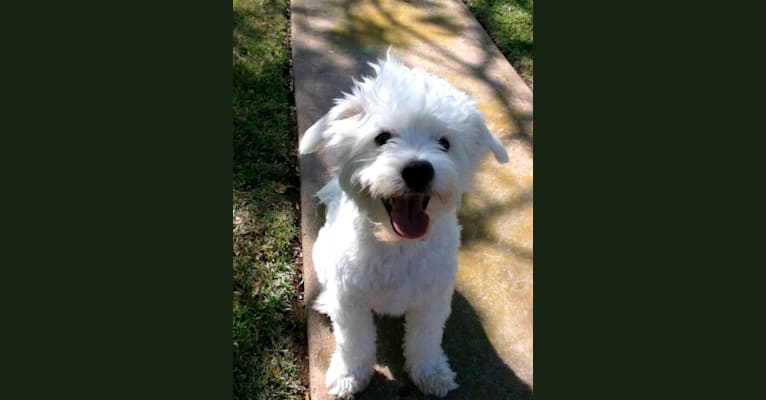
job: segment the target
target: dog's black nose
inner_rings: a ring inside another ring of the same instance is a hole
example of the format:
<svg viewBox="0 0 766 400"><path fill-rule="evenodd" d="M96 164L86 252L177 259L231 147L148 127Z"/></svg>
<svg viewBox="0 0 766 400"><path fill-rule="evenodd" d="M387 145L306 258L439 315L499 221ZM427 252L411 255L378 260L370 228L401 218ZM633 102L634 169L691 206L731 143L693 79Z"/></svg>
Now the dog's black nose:
<svg viewBox="0 0 766 400"><path fill-rule="evenodd" d="M404 167L401 173L402 177L410 190L417 192L423 192L425 190L432 180L434 175L434 170L430 162L422 160L415 161L412 161Z"/></svg>

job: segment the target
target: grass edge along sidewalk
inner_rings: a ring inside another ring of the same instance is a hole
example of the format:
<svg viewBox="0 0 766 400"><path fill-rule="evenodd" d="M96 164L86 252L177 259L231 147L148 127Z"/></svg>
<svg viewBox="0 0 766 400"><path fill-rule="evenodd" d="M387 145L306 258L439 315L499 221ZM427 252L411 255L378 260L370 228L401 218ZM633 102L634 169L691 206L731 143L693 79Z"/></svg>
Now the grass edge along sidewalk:
<svg viewBox="0 0 766 400"><path fill-rule="evenodd" d="M509 62L529 87L533 88L533 0L463 0L463 2L473 14Z"/></svg>
<svg viewBox="0 0 766 400"><path fill-rule="evenodd" d="M233 184L233 319L232 323L234 399L303 399L306 387L300 376L305 366L305 330L299 296L300 272L300 250L298 201L297 144L294 119L290 112L292 95L289 85L290 63L288 1L234 0L233 5L233 103L234 157Z"/></svg>

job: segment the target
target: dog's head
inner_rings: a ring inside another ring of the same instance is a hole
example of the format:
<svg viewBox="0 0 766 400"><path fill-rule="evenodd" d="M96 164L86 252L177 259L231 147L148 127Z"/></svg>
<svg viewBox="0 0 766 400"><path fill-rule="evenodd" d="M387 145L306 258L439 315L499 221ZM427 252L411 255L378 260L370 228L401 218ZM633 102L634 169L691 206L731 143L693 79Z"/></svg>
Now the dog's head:
<svg viewBox="0 0 766 400"><path fill-rule="evenodd" d="M324 148L328 151L341 187L357 204L362 212L390 237L412 239L424 238L435 219L456 211L462 194L469 190L471 176L487 151L492 151L498 162L507 163L508 156L503 146L489 131L474 102L447 82L420 69L410 69L389 54L387 59L371 65L376 75L354 83L351 93L345 93L328 113L307 130L300 143L300 154L308 154Z"/></svg>

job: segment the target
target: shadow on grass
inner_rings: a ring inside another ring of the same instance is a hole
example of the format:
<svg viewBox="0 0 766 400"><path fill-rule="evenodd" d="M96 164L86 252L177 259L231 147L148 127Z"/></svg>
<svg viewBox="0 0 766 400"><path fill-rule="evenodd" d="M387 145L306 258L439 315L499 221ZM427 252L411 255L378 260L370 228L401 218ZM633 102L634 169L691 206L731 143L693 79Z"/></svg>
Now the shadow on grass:
<svg viewBox="0 0 766 400"><path fill-rule="evenodd" d="M305 389L300 379L305 342L305 328L296 289L300 279L299 266L298 191L297 160L294 150L297 141L291 104L289 50L286 39L288 23L286 1L263 1L242 0L234 4L232 45L233 189L234 222L233 245L233 388L234 398L302 399Z"/></svg>
<svg viewBox="0 0 766 400"><path fill-rule="evenodd" d="M294 152L297 141L292 117L290 112L292 100L289 85L289 50L284 39L286 26L271 21L267 14L271 13L280 16L282 24L286 23L283 15L272 9L284 2L272 2L271 8L264 6L258 10L244 10L234 7L233 42L233 131L234 135L233 168L235 189L244 190L277 182L296 187L298 180L296 172L296 156ZM274 34L281 31L281 35Z"/></svg>

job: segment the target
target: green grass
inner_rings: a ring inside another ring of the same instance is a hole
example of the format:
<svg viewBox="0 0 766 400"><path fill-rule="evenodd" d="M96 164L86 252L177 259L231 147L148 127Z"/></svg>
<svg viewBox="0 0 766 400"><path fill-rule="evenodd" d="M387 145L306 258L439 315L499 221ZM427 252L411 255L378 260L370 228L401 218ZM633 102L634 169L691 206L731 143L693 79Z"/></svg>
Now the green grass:
<svg viewBox="0 0 766 400"><path fill-rule="evenodd" d="M290 51L287 41L287 1L235 0L233 6L233 128L234 132L233 205L234 214L233 231L233 371L235 399L302 399L306 388L300 378L305 347L305 329L299 310L300 255L298 200L298 184L295 129L290 109L289 67Z"/></svg>
<svg viewBox="0 0 766 400"><path fill-rule="evenodd" d="M475 16L501 51L528 85L533 86L533 0L508 0L504 1L492 0L464 0L464 2Z"/></svg>

